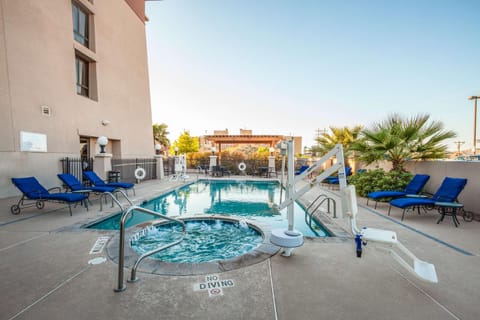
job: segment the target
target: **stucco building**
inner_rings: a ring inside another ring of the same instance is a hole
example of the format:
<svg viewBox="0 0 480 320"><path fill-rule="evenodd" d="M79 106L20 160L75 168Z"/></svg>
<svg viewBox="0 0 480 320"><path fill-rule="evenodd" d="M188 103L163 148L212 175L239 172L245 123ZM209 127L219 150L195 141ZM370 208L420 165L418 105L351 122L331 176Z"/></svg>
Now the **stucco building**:
<svg viewBox="0 0 480 320"><path fill-rule="evenodd" d="M99 136L106 136L109 140L106 151L117 158L150 157L154 155L145 27L146 18L144 0L0 0L0 198L19 194L10 182L10 177L35 176L47 187L60 185L56 175L60 170L60 159L66 157L95 156L99 149L96 141Z"/></svg>

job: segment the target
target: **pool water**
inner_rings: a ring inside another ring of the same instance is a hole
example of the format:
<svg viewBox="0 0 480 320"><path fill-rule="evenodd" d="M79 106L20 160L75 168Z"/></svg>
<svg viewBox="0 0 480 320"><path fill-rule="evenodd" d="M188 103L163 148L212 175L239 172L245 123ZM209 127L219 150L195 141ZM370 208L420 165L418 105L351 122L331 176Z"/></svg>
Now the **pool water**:
<svg viewBox="0 0 480 320"><path fill-rule="evenodd" d="M201 214L217 214L237 216L268 224L272 228L288 228L287 213L287 208L278 212L273 208L273 204L279 202L280 192L280 184L275 181L266 181L200 180L196 182L156 198L142 205L144 207L169 216L179 216ZM305 210L295 202L294 209L294 219L295 229L301 231L305 236L320 237L329 237L328 232L313 219L311 227L305 223ZM115 230L119 229L120 213L89 226L88 228ZM136 212L126 221L126 228L155 218L154 216L140 212ZM285 197L285 191L282 196Z"/></svg>
<svg viewBox="0 0 480 320"><path fill-rule="evenodd" d="M196 263L209 262L230 259L247 253L255 249L263 242L263 238L260 232L250 227L243 221L238 222L215 219L209 219L207 220L201 220L185 221L187 231L184 240L177 245L152 255L151 258L174 263ZM150 251L179 239L182 233L182 229L180 225L175 223L168 223L159 225L151 226L134 235L131 240L131 246L133 250L140 254Z"/></svg>

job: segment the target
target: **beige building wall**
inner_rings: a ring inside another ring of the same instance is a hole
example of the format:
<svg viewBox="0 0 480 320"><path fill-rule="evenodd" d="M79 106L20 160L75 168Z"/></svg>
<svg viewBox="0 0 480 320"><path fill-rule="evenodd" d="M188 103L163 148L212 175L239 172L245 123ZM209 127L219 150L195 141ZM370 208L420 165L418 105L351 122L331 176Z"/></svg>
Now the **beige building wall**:
<svg viewBox="0 0 480 320"><path fill-rule="evenodd" d="M60 159L66 156L80 157L80 136L91 137L91 157L99 150L94 141L104 134L110 141L106 151L113 153L115 158L150 157L154 155L148 72L145 25L138 11L144 6L143 0L97 0L90 2L86 0L75 0L91 12L93 19L91 40L93 44L89 50L73 39L72 0L24 1L0 0L0 135L0 197L20 194L10 182L10 177L35 176L47 187L60 185L56 175L60 169ZM94 61L95 69L91 84L95 85L93 99L76 94L75 51L85 54ZM47 136L47 152L20 152L20 135L22 131L42 134ZM51 115L43 115L41 106L49 106Z"/></svg>
<svg viewBox="0 0 480 320"><path fill-rule="evenodd" d="M433 194L440 186L445 177L464 178L468 179L467 184L459 197L459 202L464 204L466 210L479 214L480 212L480 202L478 202L480 186L480 161L408 161L406 169L412 173L427 174L431 176L425 188L426 191Z"/></svg>

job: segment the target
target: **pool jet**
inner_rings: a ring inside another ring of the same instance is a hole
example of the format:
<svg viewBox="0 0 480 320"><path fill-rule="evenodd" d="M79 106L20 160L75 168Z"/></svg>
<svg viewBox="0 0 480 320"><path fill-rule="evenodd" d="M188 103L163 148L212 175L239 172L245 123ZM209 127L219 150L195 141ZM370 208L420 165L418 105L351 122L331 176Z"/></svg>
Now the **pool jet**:
<svg viewBox="0 0 480 320"><path fill-rule="evenodd" d="M284 201L280 196L280 203L277 207L277 210L281 210L287 207L288 229L272 229L270 240L272 244L282 247L283 251L283 256L290 256L294 248L302 246L304 242L303 234L294 228L294 204L296 200L317 184L321 183L326 178L338 170L339 184L341 189L346 188L346 180L342 145L338 144L318 161L300 174L296 176L294 174L294 144L293 140L289 140L280 142L280 146L282 157L282 188L283 186L283 176L285 159L285 155L288 155L288 164L286 194ZM311 174L334 156L337 158L337 162L327 169L318 176L310 180L310 183L297 191L295 189L295 184Z"/></svg>

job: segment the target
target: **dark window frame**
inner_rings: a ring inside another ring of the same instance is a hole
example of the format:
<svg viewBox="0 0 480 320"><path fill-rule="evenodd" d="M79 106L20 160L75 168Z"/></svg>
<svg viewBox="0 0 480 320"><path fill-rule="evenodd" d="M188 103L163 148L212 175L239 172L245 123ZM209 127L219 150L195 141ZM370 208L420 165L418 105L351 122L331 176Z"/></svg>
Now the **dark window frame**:
<svg viewBox="0 0 480 320"><path fill-rule="evenodd" d="M89 72L90 62L83 58L78 55L75 55L75 59L76 81L76 88L77 94L82 96L89 97L89 85L90 81L89 76Z"/></svg>
<svg viewBox="0 0 480 320"><path fill-rule="evenodd" d="M90 30L89 25L90 21L90 16L89 12L85 10L75 2L72 2L72 11L73 27L74 39L81 44L88 48L89 48L89 34Z"/></svg>

